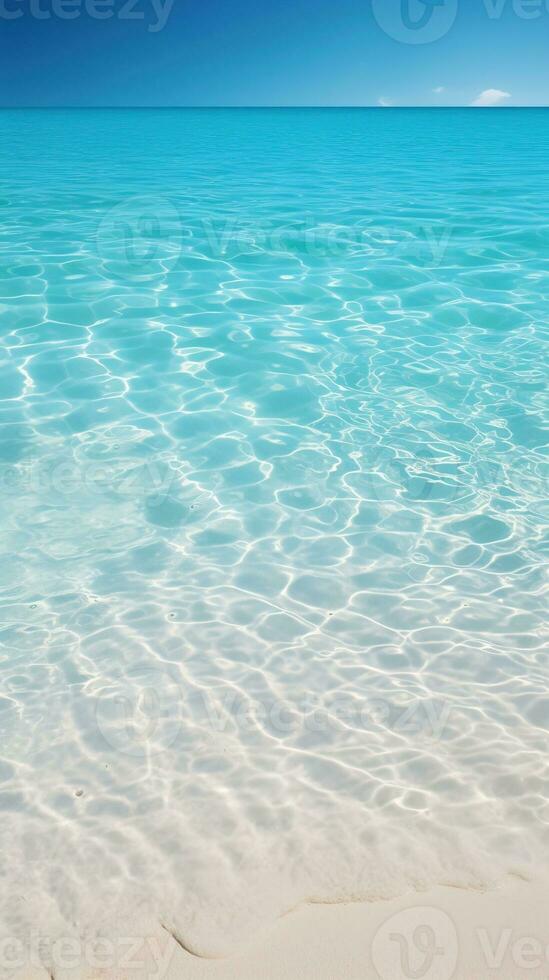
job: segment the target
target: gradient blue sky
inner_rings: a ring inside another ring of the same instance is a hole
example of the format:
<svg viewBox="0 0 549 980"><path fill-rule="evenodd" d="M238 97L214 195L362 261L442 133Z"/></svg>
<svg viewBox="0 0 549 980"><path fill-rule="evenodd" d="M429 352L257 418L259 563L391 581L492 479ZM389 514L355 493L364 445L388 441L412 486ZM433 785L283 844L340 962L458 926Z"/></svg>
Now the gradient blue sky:
<svg viewBox="0 0 549 980"><path fill-rule="evenodd" d="M510 93L505 105L547 105L549 101L549 0L485 0L441 0L459 5L454 24L441 39L425 44L406 44L387 36L375 19L372 3L395 4L401 0L200 0L176 0L163 30L148 30L159 21L152 5L166 0L131 0L142 19L120 19L125 0L97 0L115 13L108 19L93 19L86 11L85 0L60 0L76 19L47 16L59 0L0 0L0 101L3 106L248 105L376 105L380 99L398 105L468 105L486 88ZM422 12L421 0L409 0Z"/></svg>

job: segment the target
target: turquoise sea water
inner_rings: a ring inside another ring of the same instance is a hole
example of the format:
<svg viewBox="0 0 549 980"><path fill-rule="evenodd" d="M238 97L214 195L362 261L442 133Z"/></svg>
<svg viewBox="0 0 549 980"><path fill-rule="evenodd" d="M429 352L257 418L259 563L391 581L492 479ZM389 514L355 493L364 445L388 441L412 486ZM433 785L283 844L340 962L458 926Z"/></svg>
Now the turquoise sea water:
<svg viewBox="0 0 549 980"><path fill-rule="evenodd" d="M484 887L542 866L547 854L549 669L543 607L547 480L546 346L548 330L549 114L545 111L312 110L106 111L1 112L0 116L0 508L0 805L2 924L12 932L42 921L52 930L83 929L117 906L145 903L199 953L226 953L251 932L304 899L378 898L435 882Z"/></svg>

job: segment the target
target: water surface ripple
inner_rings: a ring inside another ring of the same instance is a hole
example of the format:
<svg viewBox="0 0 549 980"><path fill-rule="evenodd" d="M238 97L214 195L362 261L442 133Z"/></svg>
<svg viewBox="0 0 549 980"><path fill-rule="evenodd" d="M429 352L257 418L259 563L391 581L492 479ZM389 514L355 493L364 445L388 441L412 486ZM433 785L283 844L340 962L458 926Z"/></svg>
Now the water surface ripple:
<svg viewBox="0 0 549 980"><path fill-rule="evenodd" d="M1 114L0 361L0 737L3 930L46 922L50 930L84 929L116 908L143 902L205 954L223 954L300 900L376 899L437 882L484 888L510 873L529 874L547 862L549 671L543 604L547 506L548 113L541 111L238 111L8 111Z"/></svg>

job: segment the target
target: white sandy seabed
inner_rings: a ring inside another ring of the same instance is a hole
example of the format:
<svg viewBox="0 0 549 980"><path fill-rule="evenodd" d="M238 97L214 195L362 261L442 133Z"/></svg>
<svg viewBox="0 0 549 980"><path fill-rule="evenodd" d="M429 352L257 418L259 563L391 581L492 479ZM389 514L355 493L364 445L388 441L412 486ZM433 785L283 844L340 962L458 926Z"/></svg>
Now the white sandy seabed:
<svg viewBox="0 0 549 980"><path fill-rule="evenodd" d="M374 980L457 980L545 978L549 975L549 891L545 884L511 877L497 889L488 893L440 886L389 901L330 904L303 903L258 936L250 935L248 943L229 957L214 959L196 955L166 927L152 920L133 918L114 922L102 934L83 942L63 940L48 949L36 934L34 949L26 953L26 964L11 974L19 980L72 980L104 978L108 980L252 980ZM18 956L16 947L2 947L4 965ZM47 967L37 965L49 957Z"/></svg>

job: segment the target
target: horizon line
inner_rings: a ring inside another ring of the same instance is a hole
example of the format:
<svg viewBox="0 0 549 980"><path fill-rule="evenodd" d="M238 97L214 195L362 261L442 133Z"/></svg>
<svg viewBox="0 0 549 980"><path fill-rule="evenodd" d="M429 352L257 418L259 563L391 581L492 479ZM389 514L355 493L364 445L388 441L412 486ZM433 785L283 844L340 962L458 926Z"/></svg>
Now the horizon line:
<svg viewBox="0 0 549 980"><path fill-rule="evenodd" d="M376 104L360 105L285 105L281 104L263 105L186 105L182 104L172 105L110 105L106 104L90 105L75 105L53 104L51 105L0 105L0 111L57 110L136 110L142 111L171 110L297 110L324 111L351 110L357 111L374 110L379 111L402 110L406 111L429 110L440 112L458 109L469 110L487 109L502 111L511 110L515 111L535 109L548 109L549 105L490 105L480 106L455 104L446 106L434 105L393 105L381 106Z"/></svg>

